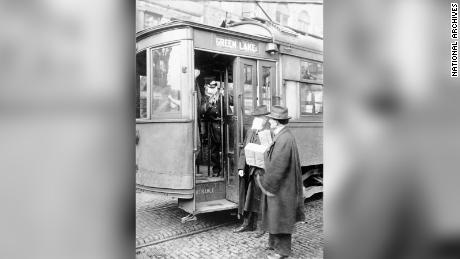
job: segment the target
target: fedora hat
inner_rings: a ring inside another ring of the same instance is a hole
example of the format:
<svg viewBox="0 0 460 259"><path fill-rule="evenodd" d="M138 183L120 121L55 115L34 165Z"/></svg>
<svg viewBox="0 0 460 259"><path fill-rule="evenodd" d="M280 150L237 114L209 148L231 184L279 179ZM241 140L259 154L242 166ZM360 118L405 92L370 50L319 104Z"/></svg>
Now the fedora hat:
<svg viewBox="0 0 460 259"><path fill-rule="evenodd" d="M273 119L280 120L291 119L290 115L289 117L288 114L288 109L285 107L281 107L283 106L276 105L271 108L271 112L267 115L266 116Z"/></svg>
<svg viewBox="0 0 460 259"><path fill-rule="evenodd" d="M266 105L259 105L261 106L257 106L253 112L250 114L253 116L258 116L265 115L269 114L269 112Z"/></svg>

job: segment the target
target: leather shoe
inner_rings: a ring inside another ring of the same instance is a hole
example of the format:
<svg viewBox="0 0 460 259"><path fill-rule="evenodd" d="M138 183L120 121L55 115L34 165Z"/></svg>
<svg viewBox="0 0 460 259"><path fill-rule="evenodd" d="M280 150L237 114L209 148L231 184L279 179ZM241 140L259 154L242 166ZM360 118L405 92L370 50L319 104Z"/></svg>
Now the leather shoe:
<svg viewBox="0 0 460 259"><path fill-rule="evenodd" d="M248 225L244 225L242 226L241 226L233 230L234 233L238 233L243 232L251 230L250 229Z"/></svg>
<svg viewBox="0 0 460 259"><path fill-rule="evenodd" d="M277 259L288 258L288 256L282 255L276 253L274 254L268 254L267 257L269 259Z"/></svg>

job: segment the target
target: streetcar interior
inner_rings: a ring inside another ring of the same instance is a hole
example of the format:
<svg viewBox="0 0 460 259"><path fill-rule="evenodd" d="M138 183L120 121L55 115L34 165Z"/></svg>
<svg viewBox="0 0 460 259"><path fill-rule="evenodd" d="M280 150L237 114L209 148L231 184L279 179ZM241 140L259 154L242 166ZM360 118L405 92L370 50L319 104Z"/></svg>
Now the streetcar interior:
<svg viewBox="0 0 460 259"><path fill-rule="evenodd" d="M233 111L233 97L230 95L227 99L225 93L233 88L233 62L236 57L215 53L195 50L195 70L199 70L199 75L195 81L195 87L198 97L198 103L197 107L199 136L199 151L197 154L195 163L196 169L196 178L197 182L215 181L224 180L228 172L228 166L225 157L225 153L229 142L226 138L233 136L233 132L226 132L231 131L231 127L227 127L225 117L229 111Z"/></svg>

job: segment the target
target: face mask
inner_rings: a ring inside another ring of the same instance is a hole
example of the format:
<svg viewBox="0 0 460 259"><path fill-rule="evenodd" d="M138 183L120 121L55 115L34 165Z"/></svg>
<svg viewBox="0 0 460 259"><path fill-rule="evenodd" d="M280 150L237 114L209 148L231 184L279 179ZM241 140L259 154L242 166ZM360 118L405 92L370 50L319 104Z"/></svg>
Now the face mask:
<svg viewBox="0 0 460 259"><path fill-rule="evenodd" d="M217 87L211 88L212 87L207 87L207 93L208 95L212 95L216 94L218 90Z"/></svg>
<svg viewBox="0 0 460 259"><path fill-rule="evenodd" d="M265 120L261 118L254 118L252 126L252 129L259 130L263 129L263 128L265 124Z"/></svg>

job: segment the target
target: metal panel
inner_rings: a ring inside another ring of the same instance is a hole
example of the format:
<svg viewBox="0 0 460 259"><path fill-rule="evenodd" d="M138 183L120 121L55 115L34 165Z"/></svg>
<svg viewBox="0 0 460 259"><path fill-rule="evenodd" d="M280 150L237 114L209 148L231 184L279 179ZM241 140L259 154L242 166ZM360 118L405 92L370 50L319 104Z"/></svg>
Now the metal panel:
<svg viewBox="0 0 460 259"><path fill-rule="evenodd" d="M289 28L267 21L263 24L259 22L249 21L244 21L229 25L231 30L237 31L252 35L255 34L254 32L262 36L269 37L276 43L281 45L292 46L296 48L297 50L302 51L321 53L323 52L323 40L309 35L302 35Z"/></svg>
<svg viewBox="0 0 460 259"><path fill-rule="evenodd" d="M284 69L283 68L283 73L282 78L285 80L300 81L300 59L297 57L285 55L281 55L281 62Z"/></svg>
<svg viewBox="0 0 460 259"><path fill-rule="evenodd" d="M180 29L171 30L167 31L164 31L150 37L139 40L136 44L136 51L140 51L149 47L153 47L158 46L169 44L174 42L178 42L182 40L192 40L193 38L192 28L182 28Z"/></svg>
<svg viewBox="0 0 460 259"><path fill-rule="evenodd" d="M138 173L136 177L136 183L147 187L162 188L167 192L170 188L172 193L176 189L192 189L193 187L193 143L193 125L190 121L189 123L160 123L138 124L135 126L139 133L139 141L136 147L136 158L138 169Z"/></svg>
<svg viewBox="0 0 460 259"><path fill-rule="evenodd" d="M323 164L323 130L322 123L290 122L288 125L291 131L295 137L299 152L302 167L312 165Z"/></svg>
<svg viewBox="0 0 460 259"><path fill-rule="evenodd" d="M281 54L294 56L302 58L309 59L322 62L323 60L323 55L324 54L320 53L311 52L307 50L303 50L289 46L281 45L280 48L280 52Z"/></svg>
<svg viewBox="0 0 460 259"><path fill-rule="evenodd" d="M213 32L231 35L238 37L256 40L260 41L271 42L272 40L271 38L258 36L250 34L242 33L225 28L212 26L188 21L181 21L177 20L179 21L174 21L169 23L163 24L143 30L137 33L135 38L139 40L164 31L172 30L180 28L192 28L201 30L209 32Z"/></svg>
<svg viewBox="0 0 460 259"><path fill-rule="evenodd" d="M195 199L183 199L179 198L178 201L178 207L191 214L193 214L195 211Z"/></svg>
<svg viewBox="0 0 460 259"><path fill-rule="evenodd" d="M225 191L226 190L225 185L225 181L214 181L216 182L211 182L197 183L195 189L195 195L196 202L208 201L221 199L225 199L226 194Z"/></svg>
<svg viewBox="0 0 460 259"><path fill-rule="evenodd" d="M267 37L272 38L272 33L269 28L257 22L244 22L240 23L234 24L229 25L229 29L231 30L240 32L248 34L255 35L263 37Z"/></svg>

